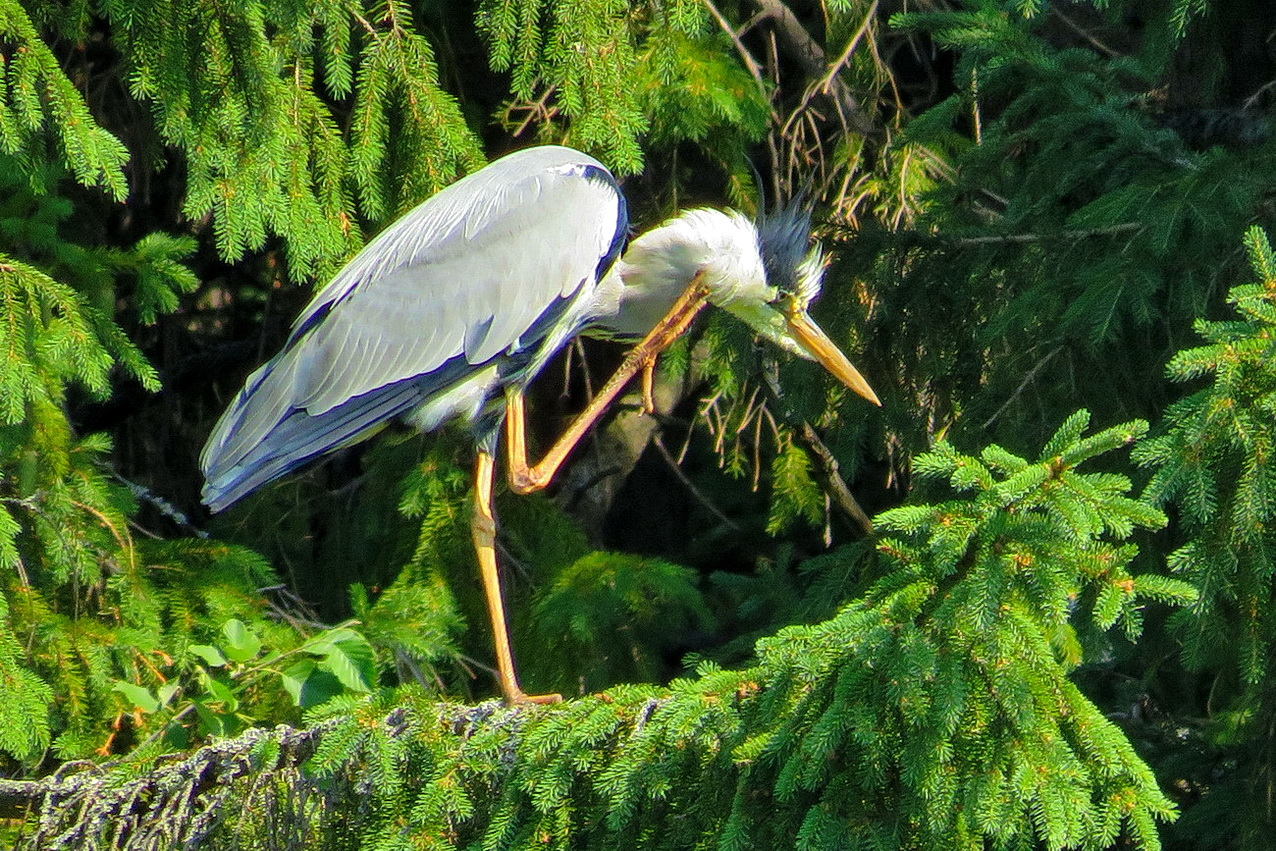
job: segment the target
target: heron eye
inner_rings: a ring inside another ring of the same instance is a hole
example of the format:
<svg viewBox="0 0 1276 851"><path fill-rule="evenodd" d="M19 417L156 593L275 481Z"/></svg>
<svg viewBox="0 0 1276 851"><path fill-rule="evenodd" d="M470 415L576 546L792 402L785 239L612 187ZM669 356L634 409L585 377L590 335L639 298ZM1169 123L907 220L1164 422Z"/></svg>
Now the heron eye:
<svg viewBox="0 0 1276 851"><path fill-rule="evenodd" d="M794 293L781 291L769 304L783 313L787 315L796 313L801 310L798 297Z"/></svg>

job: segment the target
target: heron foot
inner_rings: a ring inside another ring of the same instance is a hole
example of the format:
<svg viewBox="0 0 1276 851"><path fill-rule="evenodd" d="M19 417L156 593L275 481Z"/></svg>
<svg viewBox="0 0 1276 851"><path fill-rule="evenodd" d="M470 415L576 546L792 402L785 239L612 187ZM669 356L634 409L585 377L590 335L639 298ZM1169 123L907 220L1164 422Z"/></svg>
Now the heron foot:
<svg viewBox="0 0 1276 851"><path fill-rule="evenodd" d="M522 495L539 491L546 487L550 481L550 477L542 474L533 468L526 468L519 470L511 469L508 475L509 486L512 492Z"/></svg>
<svg viewBox="0 0 1276 851"><path fill-rule="evenodd" d="M505 695L504 699L507 706L514 706L531 704L538 705L544 705L561 703L563 699L561 695L557 694L528 695L516 687L510 688L505 688Z"/></svg>

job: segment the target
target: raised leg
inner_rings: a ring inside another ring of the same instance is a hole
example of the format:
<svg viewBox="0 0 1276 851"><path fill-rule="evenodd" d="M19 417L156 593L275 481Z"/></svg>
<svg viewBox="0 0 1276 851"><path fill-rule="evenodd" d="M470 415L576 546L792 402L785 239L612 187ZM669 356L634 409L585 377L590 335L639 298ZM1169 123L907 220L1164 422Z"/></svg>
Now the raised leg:
<svg viewBox="0 0 1276 851"><path fill-rule="evenodd" d="M492 488L494 476L494 459L488 452L480 451L477 455L475 477L475 498L471 528L492 627L498 672L502 693L507 704L530 703L555 703L562 700L558 694L532 696L526 695L519 687L515 670L500 586L495 551L496 522L492 507Z"/></svg>
<svg viewBox="0 0 1276 851"><path fill-rule="evenodd" d="M525 432L525 413L521 389L508 390L505 432L511 489L518 493L528 493L545 487L581 438L637 372L644 370L644 405L650 400L650 374L657 356L683 334L694 318L705 305L708 292L697 275L663 320L628 354L617 371L535 467L528 466ZM492 488L494 476L494 458L485 451L479 451L476 463L472 535L483 581L493 633L498 672L503 695L508 704L559 702L560 695L527 696L518 686L499 581L495 550L495 518L492 509Z"/></svg>
<svg viewBox="0 0 1276 851"><path fill-rule="evenodd" d="M642 414L651 415L655 413L656 407L654 396L654 372L656 363L654 358L643 365L641 382L642 394Z"/></svg>
<svg viewBox="0 0 1276 851"><path fill-rule="evenodd" d="M628 353L621 365L584 410L576 418L553 446L535 466L528 465L525 432L525 415L521 388L508 388L505 430L510 487L517 493L529 493L547 486L567 456L588 430L620 393L631 378L640 370L644 371L645 406L650 402L649 377L657 356L682 335L695 317L706 305L707 292L698 273L668 313L638 345Z"/></svg>

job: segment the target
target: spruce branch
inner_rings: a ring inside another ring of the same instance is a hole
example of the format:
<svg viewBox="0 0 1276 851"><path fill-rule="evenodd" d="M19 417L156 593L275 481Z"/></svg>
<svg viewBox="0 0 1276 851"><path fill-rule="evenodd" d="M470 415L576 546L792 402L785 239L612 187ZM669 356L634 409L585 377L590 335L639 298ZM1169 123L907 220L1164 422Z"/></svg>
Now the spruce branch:
<svg viewBox="0 0 1276 851"><path fill-rule="evenodd" d="M921 475L947 479L958 495L937 503L907 506L881 514L878 577L861 596L822 624L788 627L757 644L755 662L735 672L707 663L665 688L626 684L553 707L459 706L438 701L412 688L365 698L337 697L312 714L310 730L253 731L176 759L140 759L74 775L0 786L10 813L28 808L26 848L62 838L86 849L146 847L145 842L303 844L316 836L339 848L376 837L456 848L480 843L496 847L689 847L726 836L741 847L774 847L804 838L830 848L892 835L899 847L928 848L963 830L981 844L1103 849L1120 840L1141 848L1157 848L1156 821L1172 817L1172 807L1127 741L1067 677L1082 651L1069 637L1072 620L1092 616L1099 626L1136 624L1138 595L1179 603L1191 596L1179 582L1130 577L1134 528L1156 528L1165 518L1128 495L1123 476L1077 469L1143 433L1137 422L1091 432L1087 413L1068 418L1032 461L992 446L976 458L942 443L916 463ZM681 569L652 562L642 571L615 571L607 558L588 557L563 576L597 592ZM581 612L555 604L561 634L580 628ZM1096 603L1078 611L1078 596Z"/></svg>
<svg viewBox="0 0 1276 851"><path fill-rule="evenodd" d="M246 780L255 785L281 779L300 780L302 764L313 755L320 740L337 722L329 721L301 731L281 725L272 730L252 729L234 738L211 743L184 757L167 756L154 759L145 770L122 763L93 764L81 761L39 780L21 781L0 779L0 818L33 818L32 832L21 840L26 847L133 848L162 847L199 841L227 814L218 812L222 805L231 806L233 797L246 791L236 786ZM274 752L269 759L261 759L266 749Z"/></svg>
<svg viewBox="0 0 1276 851"><path fill-rule="evenodd" d="M974 237L958 237L947 240L956 246L969 246L1007 244L1027 244L1057 240L1079 240L1102 236L1111 236L1135 232L1145 228L1145 224L1138 222L1128 222L1105 227L1079 230L1064 230L1057 234L1035 233L996 235L986 235Z"/></svg>
<svg viewBox="0 0 1276 851"><path fill-rule="evenodd" d="M1276 371L1273 367L1273 341L1276 337L1276 259L1265 233L1255 225L1246 232L1244 241L1255 282L1232 287L1228 299L1240 316L1236 319L1195 323L1204 344L1183 350L1172 358L1166 372L1176 381L1204 381L1205 385L1170 406L1162 432L1140 446L1135 458L1152 473L1145 494L1156 505L1174 505L1180 513L1187 538L1170 562L1203 591L1193 619L1180 622L1189 666L1218 665L1235 671L1246 685L1236 699L1243 705L1258 707L1271 718L1276 714L1265 687L1272 665L1271 636L1276 625L1272 620L1273 567L1276 563L1276 483L1269 472L1276 438L1273 426L1273 401L1276 397Z"/></svg>

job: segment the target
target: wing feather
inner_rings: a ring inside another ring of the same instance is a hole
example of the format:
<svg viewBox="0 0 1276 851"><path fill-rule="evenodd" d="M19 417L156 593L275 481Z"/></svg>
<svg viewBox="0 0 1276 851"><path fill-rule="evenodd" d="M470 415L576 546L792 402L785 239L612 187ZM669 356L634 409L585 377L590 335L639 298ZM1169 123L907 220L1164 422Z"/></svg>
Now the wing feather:
<svg viewBox="0 0 1276 851"><path fill-rule="evenodd" d="M546 181L537 195L522 198L499 219L486 218L495 225L470 236L463 252L423 250L427 262L415 261L390 270L349 293L300 344L316 366L305 373L294 397L311 412L320 412L385 384L430 371L462 352L470 363L481 364L510 348L559 297L591 287L599 259L606 253L616 226L614 194L609 223L579 219L581 209L597 209L608 201L609 188L595 182L557 176L560 181ZM446 332L428 339L419 331L426 324Z"/></svg>
<svg viewBox="0 0 1276 851"><path fill-rule="evenodd" d="M204 495L210 505L222 506L306 461L372 432L384 419L426 404L439 413L437 395L506 353L548 334L546 345L561 345L568 330L550 327L549 318L562 319L567 299L574 306L565 319L576 324L584 323L601 261L614 255L626 223L623 197L599 162L570 149L544 146L510 155L441 191L382 232L319 292L297 320L284 350L254 374L213 431L200 460L209 483Z"/></svg>

